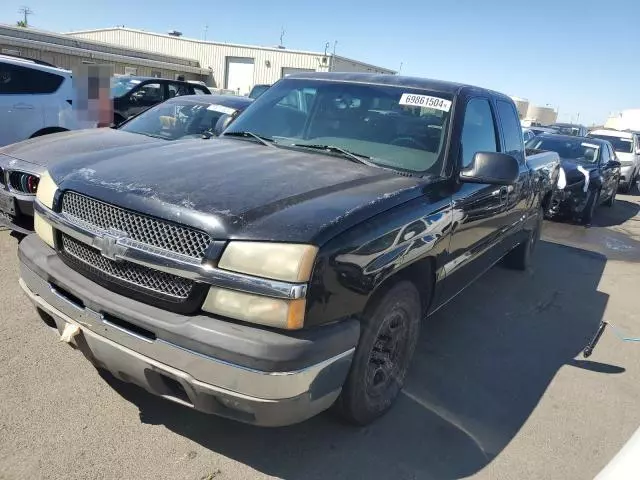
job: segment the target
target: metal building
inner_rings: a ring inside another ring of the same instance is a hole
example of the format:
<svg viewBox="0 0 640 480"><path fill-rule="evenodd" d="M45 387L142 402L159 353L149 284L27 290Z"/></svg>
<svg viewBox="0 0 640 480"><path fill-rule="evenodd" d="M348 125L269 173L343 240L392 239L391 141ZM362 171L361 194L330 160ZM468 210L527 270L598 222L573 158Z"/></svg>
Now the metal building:
<svg viewBox="0 0 640 480"><path fill-rule="evenodd" d="M548 107L541 107L533 105L529 105L527 112L526 118L525 120L537 123L543 125L549 125L555 123L557 119L557 111L552 108Z"/></svg>
<svg viewBox="0 0 640 480"><path fill-rule="evenodd" d="M515 104L517 108L518 114L521 121L527 117L527 113L529 106L529 100L518 97L513 97L513 96L511 97Z"/></svg>
<svg viewBox="0 0 640 480"><path fill-rule="evenodd" d="M324 53L291 50L279 47L266 47L232 44L184 38L174 31L172 35L149 32L121 27L79 31L66 34L72 37L98 41L113 45L179 57L196 59L202 67L210 70L211 74L206 84L219 88L231 89L241 94L247 94L254 84L271 84L290 73L313 71L370 72L374 73L395 74L395 71L324 52Z"/></svg>
<svg viewBox="0 0 640 480"><path fill-rule="evenodd" d="M640 109L627 109L615 114L610 115L604 126L611 129L640 131Z"/></svg>
<svg viewBox="0 0 640 480"><path fill-rule="evenodd" d="M210 70L201 67L197 59L183 58L155 52L143 51L95 42L39 30L5 25L0 25L0 53L31 58L47 62L62 68L71 70L78 65L96 63L113 65L115 74L130 74L168 78L173 78L182 74L187 80L206 80L210 75Z"/></svg>

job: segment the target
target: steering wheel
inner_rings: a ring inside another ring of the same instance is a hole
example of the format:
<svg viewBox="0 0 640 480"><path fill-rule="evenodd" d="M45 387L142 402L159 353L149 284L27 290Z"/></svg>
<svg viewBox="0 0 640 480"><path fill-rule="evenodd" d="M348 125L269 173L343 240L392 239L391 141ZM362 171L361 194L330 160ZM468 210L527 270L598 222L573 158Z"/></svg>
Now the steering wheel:
<svg viewBox="0 0 640 480"><path fill-rule="evenodd" d="M389 144L399 146L404 146L408 148L413 148L417 147L420 149L427 150L426 146L414 138L410 137L398 137L393 140Z"/></svg>

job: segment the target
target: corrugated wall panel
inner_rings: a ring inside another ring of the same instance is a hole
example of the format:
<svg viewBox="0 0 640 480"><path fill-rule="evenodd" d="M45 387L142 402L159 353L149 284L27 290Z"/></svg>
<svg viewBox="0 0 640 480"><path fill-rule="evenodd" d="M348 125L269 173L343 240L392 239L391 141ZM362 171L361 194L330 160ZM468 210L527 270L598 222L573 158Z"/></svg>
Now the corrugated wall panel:
<svg viewBox="0 0 640 480"><path fill-rule="evenodd" d="M331 60L331 71L336 72L341 72L356 73L360 72L386 74L393 73L390 70L376 67L372 65L369 65L343 58L335 55Z"/></svg>
<svg viewBox="0 0 640 480"><path fill-rule="evenodd" d="M265 49L203 42L123 29L115 29L90 32L81 32L72 34L75 36L125 47L151 51L158 53L195 59L199 61L202 68L211 68L213 72L212 85L218 87L224 87L226 57L254 58L254 84L271 84L280 79L283 68L289 68L310 69L318 71L328 71L329 59L323 60L323 54L318 54L272 49Z"/></svg>

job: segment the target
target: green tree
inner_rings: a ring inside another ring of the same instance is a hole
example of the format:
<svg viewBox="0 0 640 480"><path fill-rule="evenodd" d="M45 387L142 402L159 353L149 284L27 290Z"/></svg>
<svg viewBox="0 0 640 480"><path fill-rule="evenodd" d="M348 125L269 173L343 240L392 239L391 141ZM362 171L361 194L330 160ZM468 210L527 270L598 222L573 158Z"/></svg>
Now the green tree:
<svg viewBox="0 0 640 480"><path fill-rule="evenodd" d="M18 21L17 20L16 25L19 27L24 27L24 28L28 27L26 21L22 20Z"/></svg>

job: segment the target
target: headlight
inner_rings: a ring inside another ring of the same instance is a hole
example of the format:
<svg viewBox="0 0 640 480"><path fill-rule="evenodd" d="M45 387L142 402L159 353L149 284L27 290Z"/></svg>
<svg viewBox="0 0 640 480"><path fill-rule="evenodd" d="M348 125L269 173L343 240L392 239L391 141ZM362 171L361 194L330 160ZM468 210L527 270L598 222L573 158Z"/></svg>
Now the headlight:
<svg viewBox="0 0 640 480"><path fill-rule="evenodd" d="M37 189L36 198L44 205L50 209L54 208L53 207L53 202L54 198L57 188L57 186L51 177L47 170L40 178Z"/></svg>
<svg viewBox="0 0 640 480"><path fill-rule="evenodd" d="M288 300L272 298L219 288L211 287L202 308L205 311L239 320L278 328L294 330L303 327L306 302L305 299Z"/></svg>
<svg viewBox="0 0 640 480"><path fill-rule="evenodd" d="M57 188L57 186L47 171L40 178L37 190L36 197L42 204L51 209L53 208L53 201ZM36 212L34 212L34 228L36 233L45 243L54 248L54 229L49 223Z"/></svg>
<svg viewBox="0 0 640 480"><path fill-rule="evenodd" d="M219 268L236 272L277 280L293 282L305 282L309 280L318 248L310 245L254 242L242 241L232 241L225 249L218 264Z"/></svg>
<svg viewBox="0 0 640 480"><path fill-rule="evenodd" d="M559 173L559 174L557 182L557 187L559 190L563 190L566 186L567 183L566 178L566 174L563 168L561 167L560 166Z"/></svg>

